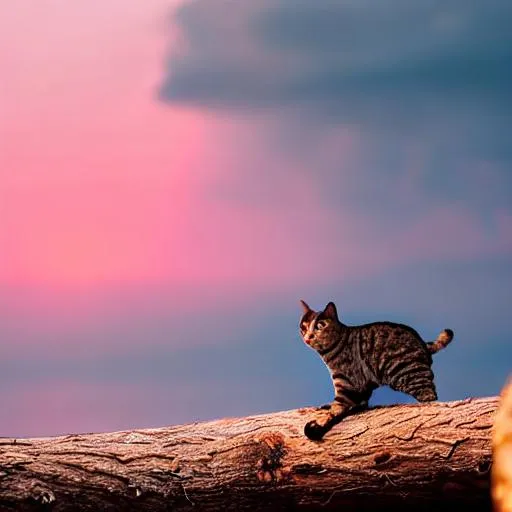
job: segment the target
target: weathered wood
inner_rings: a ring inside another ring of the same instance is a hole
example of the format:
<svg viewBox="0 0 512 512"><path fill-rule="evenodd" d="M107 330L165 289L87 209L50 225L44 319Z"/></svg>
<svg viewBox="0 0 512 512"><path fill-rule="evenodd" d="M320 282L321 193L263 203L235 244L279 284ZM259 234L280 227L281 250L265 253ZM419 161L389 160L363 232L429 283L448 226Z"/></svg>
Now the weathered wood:
<svg viewBox="0 0 512 512"><path fill-rule="evenodd" d="M501 394L498 410L495 417L492 438L493 465L491 474L492 492L496 512L512 512L512 375L504 387Z"/></svg>
<svg viewBox="0 0 512 512"><path fill-rule="evenodd" d="M442 403L402 405L374 408L347 418L317 443L303 436L303 427L312 412L310 408L235 419L229 419L164 428L32 439L0 439L0 510L109 511L178 511L341 510L432 510L436 509L462 510L473 504L480 510L490 510L491 430L499 398L492 397Z"/></svg>

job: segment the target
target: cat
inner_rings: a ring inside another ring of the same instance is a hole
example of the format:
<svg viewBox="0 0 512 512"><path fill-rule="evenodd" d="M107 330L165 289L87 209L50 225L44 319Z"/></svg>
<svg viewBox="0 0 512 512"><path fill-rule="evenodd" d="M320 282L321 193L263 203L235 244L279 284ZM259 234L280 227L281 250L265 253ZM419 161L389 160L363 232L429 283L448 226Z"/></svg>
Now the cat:
<svg viewBox="0 0 512 512"><path fill-rule="evenodd" d="M335 304L330 301L323 310L318 312L311 309L306 302L300 300L304 312L299 323L300 333L304 342L318 353L330 371L335 393L334 401L318 408L316 418L308 422L304 428L304 433L309 439L318 441L347 415L367 408L372 392L380 386L385 385L393 389L410 395L420 402L437 401L437 395L432 369L432 355L446 347L453 340L454 332L450 329L443 330L434 342L424 342L418 333L412 328L406 325L385 321L353 326L345 325L340 321Z"/></svg>

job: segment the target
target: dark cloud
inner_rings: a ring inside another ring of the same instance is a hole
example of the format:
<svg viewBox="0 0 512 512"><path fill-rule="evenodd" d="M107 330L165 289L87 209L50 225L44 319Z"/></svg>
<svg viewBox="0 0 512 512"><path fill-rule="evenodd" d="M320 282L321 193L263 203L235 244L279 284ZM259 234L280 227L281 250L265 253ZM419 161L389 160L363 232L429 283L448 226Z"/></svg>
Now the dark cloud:
<svg viewBox="0 0 512 512"><path fill-rule="evenodd" d="M454 0L442 2L432 0L410 3L399 0L383 3L374 0L361 2L342 1L272 0L258 2L257 10L247 2L239 3L235 10L226 0L213 0L207 3L190 2L183 5L175 18L185 38L187 50L170 56L168 73L159 95L166 101L194 102L219 107L256 106L266 104L328 104L332 114L332 103L337 103L336 114L349 116L387 114L386 104L395 112L403 105L410 106L422 97L422 104L416 104L415 112L421 114L423 108L434 108L440 94L459 104L475 95L487 96L490 103L504 100L512 83L512 33L509 28L512 20L512 5L504 0L485 2ZM225 20L229 11L230 23Z"/></svg>

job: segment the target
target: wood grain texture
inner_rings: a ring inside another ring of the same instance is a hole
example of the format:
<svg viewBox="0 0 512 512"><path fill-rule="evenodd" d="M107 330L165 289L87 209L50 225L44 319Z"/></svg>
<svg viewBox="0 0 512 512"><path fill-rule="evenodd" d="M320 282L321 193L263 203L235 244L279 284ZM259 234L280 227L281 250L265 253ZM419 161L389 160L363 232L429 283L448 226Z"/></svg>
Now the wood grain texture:
<svg viewBox="0 0 512 512"><path fill-rule="evenodd" d="M431 510L436 509L462 510L473 504L481 511L490 509L491 432L498 401L497 396L459 401L377 407L347 418L317 443L304 438L303 427L314 412L311 408L163 428L30 439L0 438L0 510L107 511L171 511L350 510Z"/></svg>
<svg viewBox="0 0 512 512"><path fill-rule="evenodd" d="M492 495L494 502L496 512L512 512L512 375L504 387L501 394L499 406L495 418L492 436L493 464L491 476L492 482Z"/></svg>

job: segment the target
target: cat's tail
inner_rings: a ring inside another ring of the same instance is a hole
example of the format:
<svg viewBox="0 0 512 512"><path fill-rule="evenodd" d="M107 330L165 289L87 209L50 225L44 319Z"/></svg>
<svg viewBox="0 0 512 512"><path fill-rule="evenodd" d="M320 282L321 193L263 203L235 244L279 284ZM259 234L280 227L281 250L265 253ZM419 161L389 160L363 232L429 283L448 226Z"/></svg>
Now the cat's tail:
<svg viewBox="0 0 512 512"><path fill-rule="evenodd" d="M438 336L436 340L432 342L426 342L427 347L431 354L434 354L443 349L453 340L454 334L451 329L444 329Z"/></svg>

